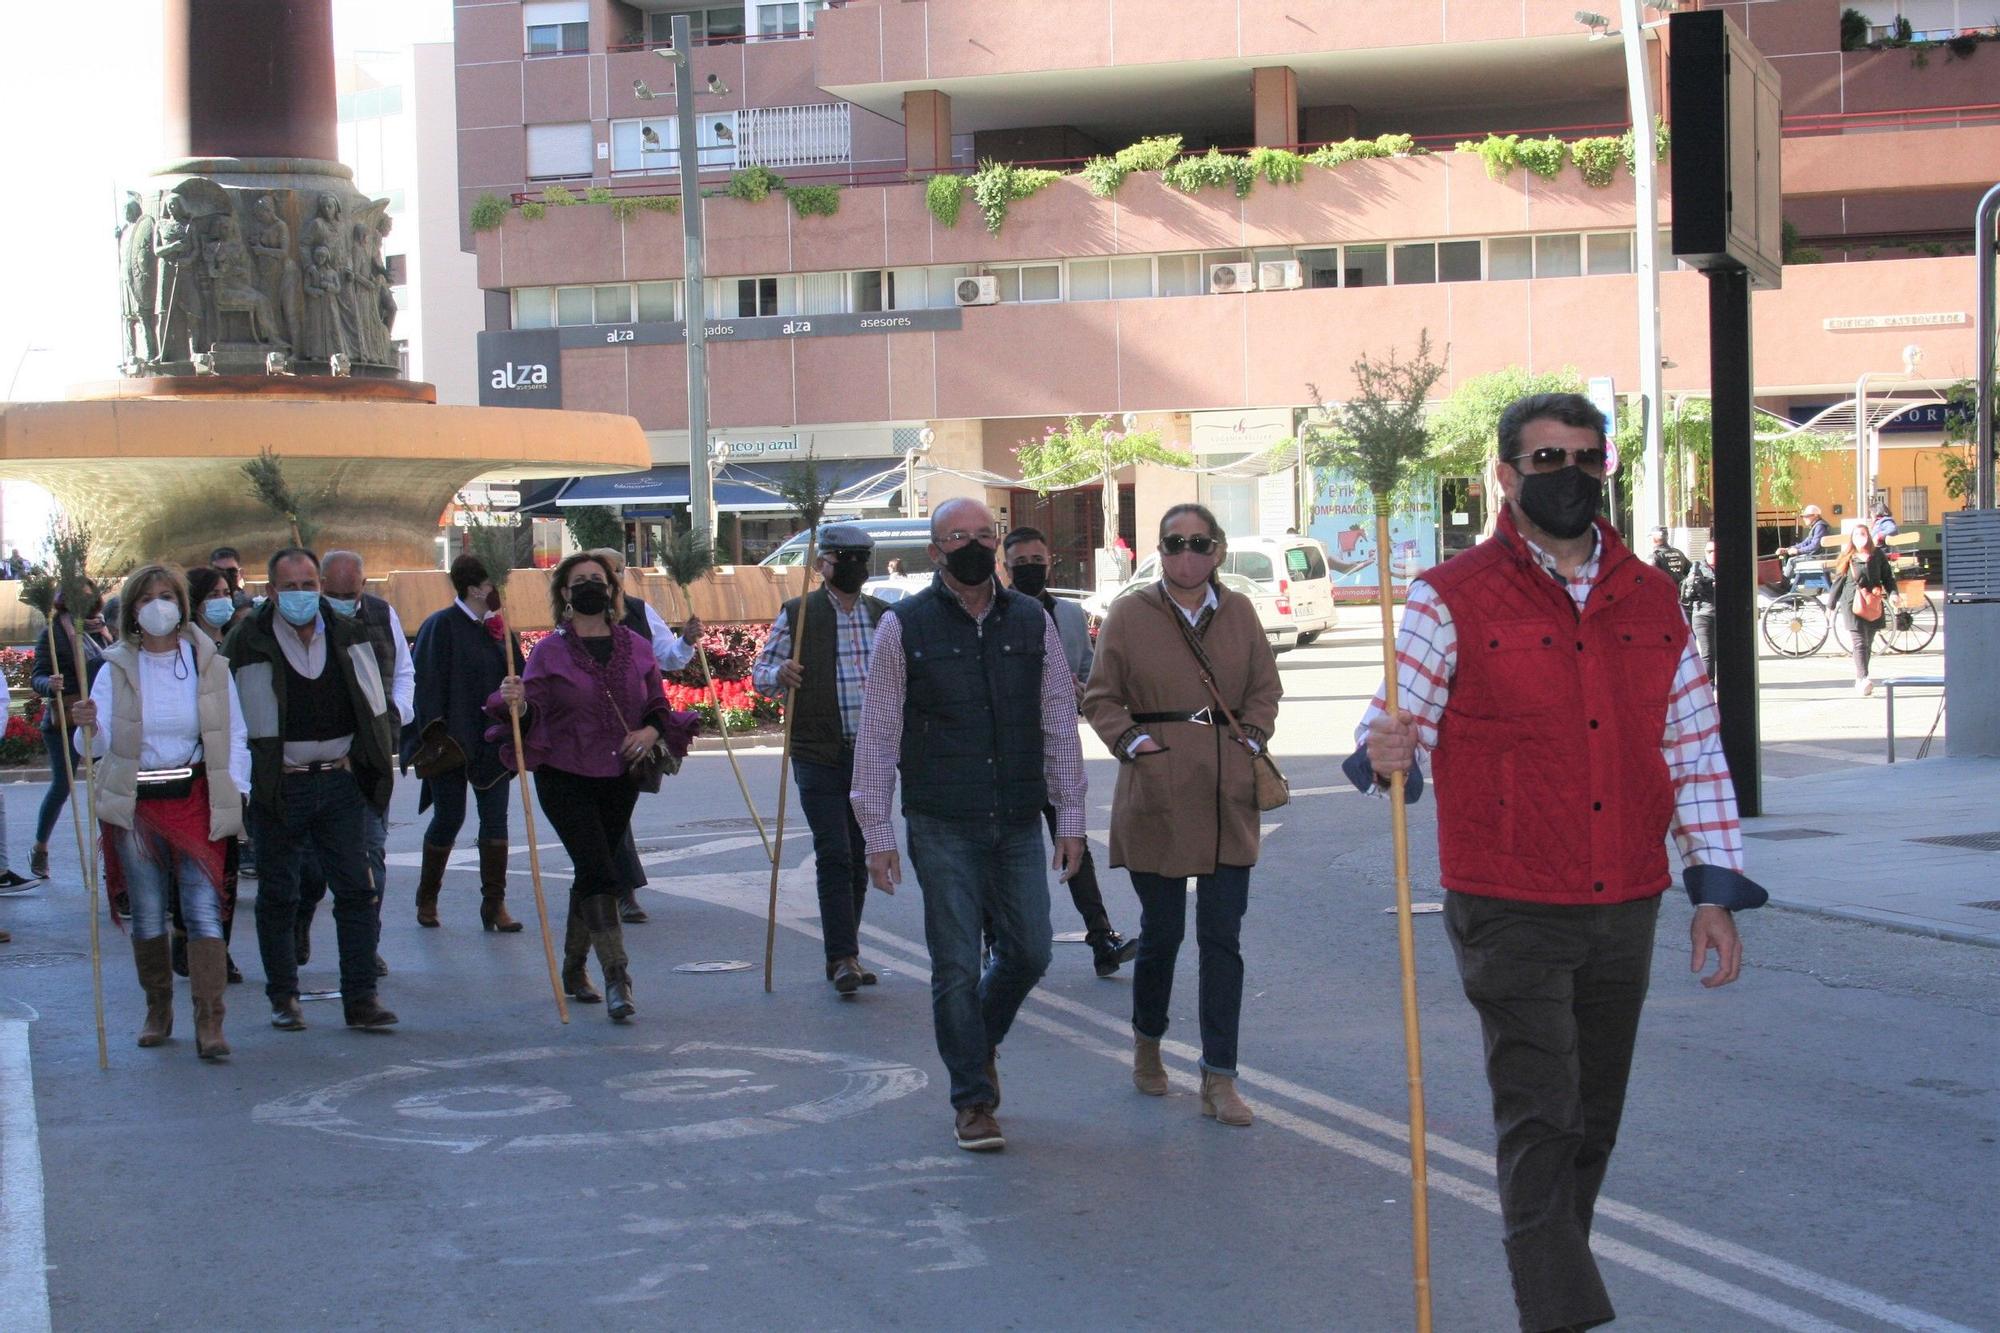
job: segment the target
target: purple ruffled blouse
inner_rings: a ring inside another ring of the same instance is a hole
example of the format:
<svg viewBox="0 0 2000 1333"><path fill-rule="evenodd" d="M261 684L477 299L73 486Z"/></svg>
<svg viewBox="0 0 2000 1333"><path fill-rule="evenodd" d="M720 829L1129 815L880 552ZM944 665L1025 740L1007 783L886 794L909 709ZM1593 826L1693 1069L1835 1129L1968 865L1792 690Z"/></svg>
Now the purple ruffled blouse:
<svg viewBox="0 0 2000 1333"><path fill-rule="evenodd" d="M649 643L622 625L612 626L613 649L608 660L600 665L567 626L547 636L534 648L522 676L525 701L522 722L527 768L538 771L546 767L586 777L618 777L626 770L618 749L627 732L649 724L668 737L673 720ZM496 690L486 702L486 712L498 721L487 733L487 740L501 744L504 764L516 768L506 705Z"/></svg>

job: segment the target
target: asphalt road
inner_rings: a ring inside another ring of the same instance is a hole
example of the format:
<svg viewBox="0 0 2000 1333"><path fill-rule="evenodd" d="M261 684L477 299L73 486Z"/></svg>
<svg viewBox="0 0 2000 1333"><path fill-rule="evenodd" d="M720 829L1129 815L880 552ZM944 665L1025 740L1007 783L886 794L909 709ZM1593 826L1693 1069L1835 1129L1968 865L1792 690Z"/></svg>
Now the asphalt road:
<svg viewBox="0 0 2000 1333"><path fill-rule="evenodd" d="M530 930L506 937L479 932L473 866L450 874L438 930L418 930L409 904L420 832L412 786L395 803L383 997L404 1019L389 1035L345 1031L335 1003L309 1003L304 1034L268 1028L251 934L236 949L251 981L230 991L230 1065L198 1063L183 989L174 1042L151 1052L132 1046L142 1006L121 935L105 935L112 1069L96 1069L83 898L60 837L53 885L0 906L0 1123L0 1329L32 1328L44 1254L48 1313L56 1329L651 1328L670 1321L724 1328L1408 1328L1411 1317L1405 1089L1386 808L1343 789L1336 765L1375 676L1369 640L1355 632L1280 659L1288 693L1277 741L1298 798L1274 813L1245 926L1244 1088L1260 1119L1245 1131L1201 1119L1192 1091L1193 1048L1169 1046L1176 1093L1160 1102L1129 1083L1129 980L1096 980L1083 945L1064 945L1003 1051L1005 1154L958 1153L931 1029L917 890L871 900L863 946L883 982L844 1002L821 979L808 844L796 823L786 836L775 994L763 993L760 970L685 974L683 963L762 959L767 862L720 754L698 754L639 815L653 922L627 930L642 1015L627 1029L584 1006L557 1024L534 928L525 847L514 854L511 905ZM1747 916L1744 980L1711 994L1688 974L1686 902L1668 897L1625 1129L1607 1184L1597 1243L1624 1327L1659 1330L2000 1328L1995 1274L2000 990L1989 951L1771 910ZM1430 1124L1432 1272L1439 1329L1505 1330L1514 1324L1491 1185L1491 1129L1476 1028L1435 916L1415 921ZM1767 663L1775 744L1770 769L1780 779L1880 742L1846 705L1842 663ZM1411 822L1418 898L1437 898L1429 804ZM1173 1040L1194 1042L1192 941L1175 992ZM776 803L777 758L758 753L743 765L767 815ZM335 985L332 927L321 915L307 985ZM15 847L25 847L39 786L6 789ZM1112 761L1092 759L1092 829L1107 824ZM1137 906L1120 871L1104 875L1118 926L1136 930ZM567 862L547 834L542 863L559 914ZM1078 928L1059 889L1055 930Z"/></svg>

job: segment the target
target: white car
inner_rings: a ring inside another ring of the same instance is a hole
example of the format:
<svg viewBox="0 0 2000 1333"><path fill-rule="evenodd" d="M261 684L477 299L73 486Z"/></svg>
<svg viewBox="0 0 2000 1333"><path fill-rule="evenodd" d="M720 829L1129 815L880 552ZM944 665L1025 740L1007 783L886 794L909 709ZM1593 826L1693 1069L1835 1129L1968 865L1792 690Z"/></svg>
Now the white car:
<svg viewBox="0 0 2000 1333"><path fill-rule="evenodd" d="M1293 534L1277 538L1253 537L1230 540L1222 568L1224 575L1234 575L1253 583L1262 595L1275 599L1274 611L1283 613L1295 637L1286 647L1308 645L1336 624L1337 610L1324 549L1316 539ZM1147 585L1161 578L1156 552L1139 563L1132 577L1119 587L1103 590L1083 600L1085 610L1101 619L1110 603L1133 587ZM1274 619L1260 605L1260 617L1269 628Z"/></svg>
<svg viewBox="0 0 2000 1333"><path fill-rule="evenodd" d="M1223 573L1218 576L1223 586L1250 599L1257 611L1260 624L1275 654L1289 651L1301 641L1286 599L1242 575ZM1156 581L1136 579L1110 591L1082 599L1082 604L1090 617L1091 633L1095 636L1111 604Z"/></svg>

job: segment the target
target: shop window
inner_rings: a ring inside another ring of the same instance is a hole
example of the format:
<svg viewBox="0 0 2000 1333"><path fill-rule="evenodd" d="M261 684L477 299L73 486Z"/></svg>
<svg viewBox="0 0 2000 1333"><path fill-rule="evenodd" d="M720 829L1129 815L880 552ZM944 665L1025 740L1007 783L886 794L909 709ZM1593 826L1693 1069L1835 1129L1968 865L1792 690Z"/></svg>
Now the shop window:
<svg viewBox="0 0 2000 1333"><path fill-rule="evenodd" d="M1580 276L1582 272L1582 237L1576 234L1541 235L1534 238L1535 274L1536 278L1569 277Z"/></svg>

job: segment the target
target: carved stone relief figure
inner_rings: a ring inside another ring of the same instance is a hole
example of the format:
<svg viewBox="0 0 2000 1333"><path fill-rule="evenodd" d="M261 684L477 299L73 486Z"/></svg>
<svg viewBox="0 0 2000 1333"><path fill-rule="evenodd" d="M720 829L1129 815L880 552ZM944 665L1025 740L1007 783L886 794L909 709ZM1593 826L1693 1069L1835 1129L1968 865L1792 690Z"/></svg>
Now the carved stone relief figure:
<svg viewBox="0 0 2000 1333"><path fill-rule="evenodd" d="M154 318L157 295L157 271L154 251L155 223L137 196L128 194L124 210L124 221L118 230L121 276L122 331L126 361L131 366L143 365L158 360L159 346Z"/></svg>
<svg viewBox="0 0 2000 1333"><path fill-rule="evenodd" d="M274 304L280 339L296 346L302 338L303 294L300 267L292 255L290 229L279 214L273 197L267 193L258 196L253 206L253 219L249 245L255 260L258 286Z"/></svg>
<svg viewBox="0 0 2000 1333"><path fill-rule="evenodd" d="M303 274L303 327L299 345L300 354L308 360L325 361L337 353L346 356L348 352L341 312L344 276L330 246L318 245L307 252L308 262Z"/></svg>
<svg viewBox="0 0 2000 1333"><path fill-rule="evenodd" d="M227 340L229 315L247 315L249 341L269 345L280 341L275 330L272 305L258 285L251 255L233 211L225 211L210 217L203 257L211 279L219 330Z"/></svg>
<svg viewBox="0 0 2000 1333"><path fill-rule="evenodd" d="M392 313L393 301L388 295L386 267L382 261L380 224L386 217L387 200L374 200L359 212L351 227L350 281L346 311L353 350L360 362L378 365L393 364L384 312L385 303Z"/></svg>
<svg viewBox="0 0 2000 1333"><path fill-rule="evenodd" d="M179 195L169 195L155 232L154 252L160 263L156 286L157 341L162 356L172 360L209 346L208 274L202 262L200 237L185 201Z"/></svg>
<svg viewBox="0 0 2000 1333"><path fill-rule="evenodd" d="M394 365L398 364L393 341L393 327L398 310L393 292L393 280L388 266L380 251L393 227L393 221L385 210L376 223L376 235L371 248L371 254L377 269L377 290L379 318L383 331L383 365Z"/></svg>

